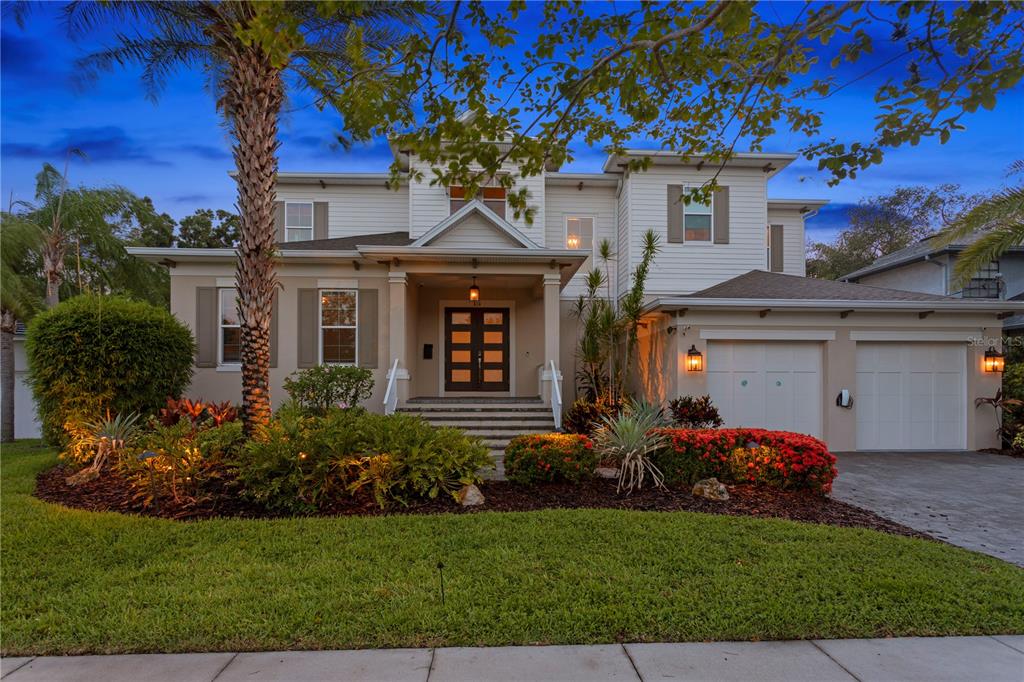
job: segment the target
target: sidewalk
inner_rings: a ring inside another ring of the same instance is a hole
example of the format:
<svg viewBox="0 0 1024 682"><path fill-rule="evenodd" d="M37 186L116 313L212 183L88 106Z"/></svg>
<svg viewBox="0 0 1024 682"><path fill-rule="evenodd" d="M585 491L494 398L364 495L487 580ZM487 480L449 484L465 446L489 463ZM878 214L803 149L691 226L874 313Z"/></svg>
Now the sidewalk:
<svg viewBox="0 0 1024 682"><path fill-rule="evenodd" d="M344 680L353 682L374 681L396 682L518 680L617 680L632 681L679 680L823 682L831 681L894 682L898 680L1016 682L1024 681L1024 635L985 637L921 638L756 642L681 643L572 646L316 651L9 658L0 661L4 682L43 681L50 682L79 681L125 682L134 680L220 682L279 680L295 681Z"/></svg>

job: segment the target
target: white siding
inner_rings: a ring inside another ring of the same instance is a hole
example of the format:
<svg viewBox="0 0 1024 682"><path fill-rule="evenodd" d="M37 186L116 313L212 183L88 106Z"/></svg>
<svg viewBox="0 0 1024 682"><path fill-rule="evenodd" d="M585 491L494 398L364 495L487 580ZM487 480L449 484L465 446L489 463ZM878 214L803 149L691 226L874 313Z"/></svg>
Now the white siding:
<svg viewBox="0 0 1024 682"><path fill-rule="evenodd" d="M515 247L522 248L521 244L514 240L478 214L474 213L466 218L432 241L429 246L461 247L468 248L502 248Z"/></svg>
<svg viewBox="0 0 1024 682"><path fill-rule="evenodd" d="M651 272L647 287L647 295L674 295L692 293L756 269L765 269L765 227L767 221L766 175L759 169L739 168L727 169L719 175L718 184L730 187L730 244L699 243L669 244L667 240L667 186L671 184L698 185L710 179L714 171L706 170L699 172L694 168L671 168L655 167L645 172L631 173L628 178L630 214L630 270L640 256L644 234L649 228L661 235L662 246Z"/></svg>
<svg viewBox="0 0 1024 682"><path fill-rule="evenodd" d="M805 235L805 225L803 216L797 209L789 209L785 210L775 209L768 205L768 224L783 225L784 274L800 276L806 276ZM766 255L763 269L769 269Z"/></svg>
<svg viewBox="0 0 1024 682"><path fill-rule="evenodd" d="M408 217L409 191L405 186L392 190L384 186L382 181L380 185L332 185L322 188L317 184L303 185L285 185L278 188L276 197L280 201L328 201L328 238L334 238L355 235L407 231L409 227Z"/></svg>
<svg viewBox="0 0 1024 682"><path fill-rule="evenodd" d="M411 162L413 168L422 172L424 177L422 182L410 182L409 199L409 219L411 237L417 238L450 215L449 202L446 187L439 185L431 186L430 182L435 176L428 166L421 164L414 158ZM535 208L533 225L526 225L525 216L514 217L511 208L506 213L506 219L533 240L542 245L545 221L544 210L544 192L545 186L543 174L516 181L518 187L526 186L529 192L528 205ZM505 171L515 175L514 168L510 166Z"/></svg>
<svg viewBox="0 0 1024 682"><path fill-rule="evenodd" d="M629 176L624 179L619 190L618 203L618 238L616 243L618 288L617 297L622 296L629 284L629 274L632 270L630 249L631 243L629 237L631 222L631 209Z"/></svg>
<svg viewBox="0 0 1024 682"><path fill-rule="evenodd" d="M594 217L594 254L601 240L608 240L612 246L613 254L617 259L616 248L617 238L615 187L586 186L581 190L576 187L549 185L546 189L546 228L543 243L547 248L560 249L565 247L565 235L566 217ZM596 255L584 264L562 291L562 298L575 298L584 291L584 282L587 272L595 267L605 270L605 265ZM608 267L614 292L616 272L614 259Z"/></svg>

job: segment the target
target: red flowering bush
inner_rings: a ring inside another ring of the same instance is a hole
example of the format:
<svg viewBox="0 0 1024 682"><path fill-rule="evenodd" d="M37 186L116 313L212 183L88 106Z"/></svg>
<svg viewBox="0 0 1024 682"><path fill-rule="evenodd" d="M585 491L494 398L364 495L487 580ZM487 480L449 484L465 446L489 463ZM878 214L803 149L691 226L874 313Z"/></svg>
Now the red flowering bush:
<svg viewBox="0 0 1024 682"><path fill-rule="evenodd" d="M664 429L663 433L669 437L670 444L652 459L665 476L666 483L691 483L702 478L715 477L723 481L737 483L747 482L787 489L807 489L822 493L829 493L837 471L835 465L836 460L823 442L810 436L789 432L758 429Z"/></svg>
<svg viewBox="0 0 1024 682"><path fill-rule="evenodd" d="M504 459L505 473L508 480L522 484L532 484L540 482L566 482L577 483L594 475L599 459L589 438L581 434L568 434L550 433L519 436L512 440L506 448Z"/></svg>

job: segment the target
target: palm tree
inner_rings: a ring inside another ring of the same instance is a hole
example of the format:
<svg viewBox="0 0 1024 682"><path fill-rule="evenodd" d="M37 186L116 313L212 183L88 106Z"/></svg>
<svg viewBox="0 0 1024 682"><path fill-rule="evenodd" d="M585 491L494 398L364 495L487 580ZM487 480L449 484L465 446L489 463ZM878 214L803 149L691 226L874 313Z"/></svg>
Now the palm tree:
<svg viewBox="0 0 1024 682"><path fill-rule="evenodd" d="M278 125L287 83L313 92L321 103L345 110L345 102L339 102L338 93L365 71L373 71L374 88L389 76L382 64L391 61L398 35L416 24L423 5L397 2L339 3L296 2L272 3L203 0L188 2L169 1L96 3L75 1L64 11L72 36L91 32L102 22L133 26L132 33L117 33L116 45L85 58L81 64L88 75L130 64L142 66L142 81L150 96L157 97L170 74L179 68L203 70L233 139L232 150L237 172L240 236L236 270L242 349L243 418L248 433L271 417L269 382L271 308L277 282L275 267L274 188L277 170Z"/></svg>
<svg viewBox="0 0 1024 682"><path fill-rule="evenodd" d="M11 442L14 438L14 391L15 387L14 338L18 321L27 322L42 306L42 282L35 267L33 249L41 243L41 235L34 224L14 217L9 212L0 216L0 409L0 442Z"/></svg>
<svg viewBox="0 0 1024 682"><path fill-rule="evenodd" d="M35 202L18 201L13 204L18 210L7 215L8 222L32 222L38 243L34 249L41 259L41 271L46 284L45 302L48 308L58 304L68 270L73 270L80 290L87 279L90 284L105 276L102 265L117 263L124 272L126 281L133 273L138 282L145 281L144 274L139 272L141 262L129 257L111 225L110 218L121 211L134 197L125 189L118 187L92 188L68 188L67 167L63 173L47 162L36 176Z"/></svg>
<svg viewBox="0 0 1024 682"><path fill-rule="evenodd" d="M962 288L978 271L1013 247L1024 244L1024 185L1019 184L999 191L970 210L941 232L937 239L943 245L970 238L979 233L981 234L959 254L954 269L955 285ZM1016 160L1009 168L1007 177L1024 174L1024 160Z"/></svg>

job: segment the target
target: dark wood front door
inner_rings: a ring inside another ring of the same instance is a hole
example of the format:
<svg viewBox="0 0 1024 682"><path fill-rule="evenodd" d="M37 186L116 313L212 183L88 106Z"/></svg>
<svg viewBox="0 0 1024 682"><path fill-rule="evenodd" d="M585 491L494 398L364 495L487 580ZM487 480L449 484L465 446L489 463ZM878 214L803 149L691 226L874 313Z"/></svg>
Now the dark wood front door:
<svg viewBox="0 0 1024 682"><path fill-rule="evenodd" d="M509 391L509 310L504 308L450 308L445 311L445 391Z"/></svg>

